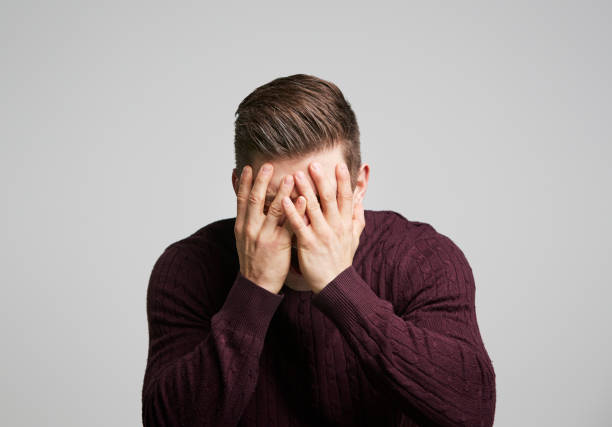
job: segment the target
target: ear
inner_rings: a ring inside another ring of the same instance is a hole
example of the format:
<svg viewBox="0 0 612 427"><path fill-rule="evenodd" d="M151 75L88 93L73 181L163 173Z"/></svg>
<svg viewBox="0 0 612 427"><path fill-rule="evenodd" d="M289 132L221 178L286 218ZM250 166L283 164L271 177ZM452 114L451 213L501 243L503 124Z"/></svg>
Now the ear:
<svg viewBox="0 0 612 427"><path fill-rule="evenodd" d="M353 208L357 204L364 199L367 188L369 177L370 168L368 164L364 163L361 167L357 177L357 182L353 194Z"/></svg>

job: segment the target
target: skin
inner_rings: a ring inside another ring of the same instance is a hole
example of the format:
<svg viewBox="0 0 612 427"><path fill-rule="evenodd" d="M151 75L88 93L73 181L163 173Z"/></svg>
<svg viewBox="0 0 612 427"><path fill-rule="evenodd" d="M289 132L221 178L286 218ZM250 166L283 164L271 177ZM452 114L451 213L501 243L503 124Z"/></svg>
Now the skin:
<svg viewBox="0 0 612 427"><path fill-rule="evenodd" d="M242 273L254 282L272 292L278 293L283 284L295 290L320 292L329 281L351 264L365 223L362 202L366 192L369 175L369 165L364 163L360 167L355 188L351 189L348 172L344 175L339 167L345 163L340 144L335 147L296 159L275 160L264 162L257 158L247 168L241 194L240 176L235 168L232 173L232 184L237 197L237 241ZM291 256L291 246L295 247L302 275L296 273L288 267ZM267 176L260 173L264 164L272 166L271 174ZM289 187L282 187L281 182L286 175L293 177ZM287 206L281 202L284 196L289 197L290 202ZM249 223L251 232L249 239L244 231ZM314 163L320 163L319 173L312 168ZM298 201L300 195L307 202L301 206ZM301 182L298 178L298 171L305 175Z"/></svg>

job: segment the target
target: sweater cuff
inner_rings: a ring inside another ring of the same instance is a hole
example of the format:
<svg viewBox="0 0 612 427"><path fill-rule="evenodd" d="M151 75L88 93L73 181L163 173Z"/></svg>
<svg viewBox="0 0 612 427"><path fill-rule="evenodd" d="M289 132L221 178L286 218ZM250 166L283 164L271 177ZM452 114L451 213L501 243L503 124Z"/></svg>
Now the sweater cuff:
<svg viewBox="0 0 612 427"><path fill-rule="evenodd" d="M269 324L276 310L284 298L284 295L275 294L256 284L244 276L239 271L222 307L215 316L226 324L231 330L243 332L256 337L264 338L266 334Z"/></svg>
<svg viewBox="0 0 612 427"><path fill-rule="evenodd" d="M380 303L380 299L358 273L355 269L353 264L344 270L338 275L316 295L312 298L312 304L334 321L339 328L345 326L353 330L357 327L363 327L362 323L373 310L378 303Z"/></svg>

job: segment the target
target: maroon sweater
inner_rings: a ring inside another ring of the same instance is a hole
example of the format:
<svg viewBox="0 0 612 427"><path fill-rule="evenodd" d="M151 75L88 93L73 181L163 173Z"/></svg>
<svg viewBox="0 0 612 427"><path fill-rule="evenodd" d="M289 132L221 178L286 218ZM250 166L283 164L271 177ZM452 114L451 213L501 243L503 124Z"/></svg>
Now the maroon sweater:
<svg viewBox="0 0 612 427"><path fill-rule="evenodd" d="M240 274L233 228L235 217L212 222L191 235L168 246L153 267L147 291L147 313L149 332L149 348L142 392L142 418L145 426L477 426L492 426L496 404L495 372L480 335L475 309L475 284L469 263L458 246L427 223L410 221L396 212L364 210L366 222L352 266L340 273L318 295L284 286L278 294L267 291Z"/></svg>

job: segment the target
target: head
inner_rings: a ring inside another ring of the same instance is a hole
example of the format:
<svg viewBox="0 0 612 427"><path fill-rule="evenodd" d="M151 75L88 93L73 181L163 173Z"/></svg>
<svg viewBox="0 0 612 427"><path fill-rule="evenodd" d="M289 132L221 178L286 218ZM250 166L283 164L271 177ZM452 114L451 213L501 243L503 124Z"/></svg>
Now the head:
<svg viewBox="0 0 612 427"><path fill-rule="evenodd" d="M324 173L335 181L335 165L343 161L348 165L355 203L364 198L370 166L361 164L359 128L353 110L337 86L332 83L310 75L297 74L279 78L257 88L240 103L236 112L234 141L236 167L232 173L232 184L237 194L240 173L245 165L252 165L254 177L266 161L274 166L273 174L268 188L265 212L274 198L283 176L302 170L317 194L317 189L309 173L309 164L314 161L321 163ZM295 187L290 197L295 201L299 195Z"/></svg>

